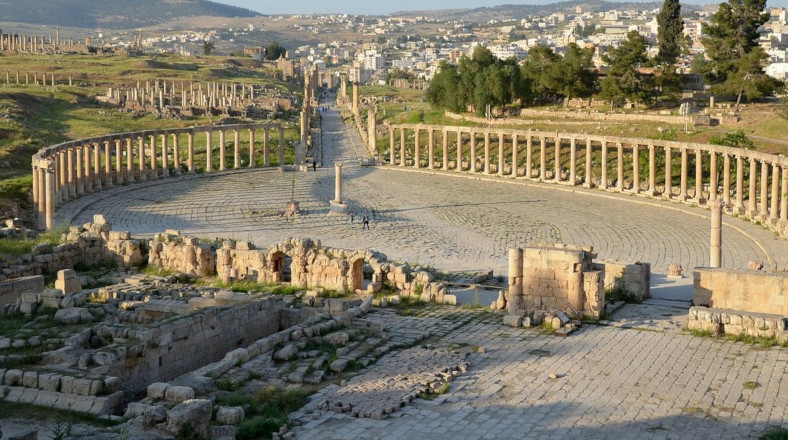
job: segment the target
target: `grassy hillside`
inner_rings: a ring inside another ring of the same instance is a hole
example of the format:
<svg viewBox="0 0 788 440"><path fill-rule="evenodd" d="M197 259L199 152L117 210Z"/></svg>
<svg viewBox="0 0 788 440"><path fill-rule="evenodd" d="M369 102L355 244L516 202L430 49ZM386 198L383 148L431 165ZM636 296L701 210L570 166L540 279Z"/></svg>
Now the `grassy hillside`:
<svg viewBox="0 0 788 440"><path fill-rule="evenodd" d="M51 0L39 7L34 7L28 2L16 0L0 0L0 21L83 28L126 29L149 26L182 17L195 16L240 17L251 17L260 15L253 11L203 0L136 0L132 1L114 0Z"/></svg>

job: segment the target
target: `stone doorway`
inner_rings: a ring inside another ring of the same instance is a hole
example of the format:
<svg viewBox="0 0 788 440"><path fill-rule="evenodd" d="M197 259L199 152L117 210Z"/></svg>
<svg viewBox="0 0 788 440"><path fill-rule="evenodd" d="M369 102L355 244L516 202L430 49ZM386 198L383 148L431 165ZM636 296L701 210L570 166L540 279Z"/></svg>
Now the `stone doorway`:
<svg viewBox="0 0 788 440"><path fill-rule="evenodd" d="M272 269L273 277L275 282L290 282L290 271L287 265L286 256L283 252L277 252L272 255L271 260Z"/></svg>
<svg viewBox="0 0 788 440"><path fill-rule="evenodd" d="M363 273L364 261L361 257L352 262L351 267L350 286L352 291L354 292L357 290L363 290L364 286L364 275Z"/></svg>

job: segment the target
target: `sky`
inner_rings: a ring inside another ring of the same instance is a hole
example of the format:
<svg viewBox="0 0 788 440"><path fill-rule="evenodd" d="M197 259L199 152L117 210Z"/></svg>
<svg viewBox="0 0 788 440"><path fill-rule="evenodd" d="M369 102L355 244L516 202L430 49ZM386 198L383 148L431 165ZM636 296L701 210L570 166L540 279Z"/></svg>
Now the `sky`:
<svg viewBox="0 0 788 440"><path fill-rule="evenodd" d="M381 15L399 11L413 11L443 9L474 8L502 4L537 4L554 3L549 1L530 0L532 1L514 0L487 1L483 0L395 0L391 1L371 0L298 0L284 1L262 0L213 0L222 3L242 7L266 14L332 13L367 14ZM788 0L768 0L768 7L788 7ZM687 3L697 4L716 3L712 0L692 0Z"/></svg>

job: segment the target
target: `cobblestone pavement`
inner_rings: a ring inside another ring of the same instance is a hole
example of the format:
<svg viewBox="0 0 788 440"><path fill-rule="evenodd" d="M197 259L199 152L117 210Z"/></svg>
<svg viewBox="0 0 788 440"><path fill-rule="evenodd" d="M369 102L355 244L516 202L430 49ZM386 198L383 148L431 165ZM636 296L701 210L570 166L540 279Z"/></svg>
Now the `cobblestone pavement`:
<svg viewBox="0 0 788 440"><path fill-rule="evenodd" d="M433 173L346 165L344 195L357 218L369 212L372 230L362 232L360 222L353 228L343 219L327 218L328 202L333 196L334 169L331 165L335 160L354 161L355 149L364 150L356 133L351 136L334 109L324 114L324 168L309 173L282 173L272 170L243 170L188 176L114 188L74 200L57 210L58 222L74 218L77 224L89 221L93 213L103 213L117 230L127 230L145 236L171 227L196 236L217 236L251 240L263 247L289 236L304 236L321 239L324 244L349 248L374 248L394 258L454 270L506 270L507 248L545 241L593 245L601 259L651 262L655 271L665 272L669 263L679 262L687 269L707 263L709 251L709 219L707 210L637 197L554 185L543 185L507 179L437 172ZM725 217L723 262L726 267L746 267L749 260L772 262L782 269L788 265L788 243L765 229L739 219ZM305 213L290 221L279 214L293 194Z"/></svg>
<svg viewBox="0 0 788 440"><path fill-rule="evenodd" d="M544 334L535 329L503 328L499 314L434 306L415 317L399 316L387 309L374 311L367 317L384 321L389 332L396 336L399 331L431 333L435 345L481 346L485 351L470 354L470 371L456 379L448 393L432 401L418 400L383 420L357 419L345 414L318 411L305 417L309 421L293 430L298 438L309 439L557 439L572 438L595 439L693 439L710 438L729 439L756 438L766 430L786 424L788 349L760 347L681 334L587 325L565 339ZM550 379L550 373L557 373L558 379Z"/></svg>

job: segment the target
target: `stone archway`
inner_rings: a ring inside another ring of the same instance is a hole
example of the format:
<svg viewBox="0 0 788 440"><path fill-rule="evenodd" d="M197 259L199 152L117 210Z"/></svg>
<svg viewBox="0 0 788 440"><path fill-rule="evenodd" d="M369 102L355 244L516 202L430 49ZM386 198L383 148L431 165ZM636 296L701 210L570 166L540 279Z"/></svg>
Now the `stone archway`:
<svg viewBox="0 0 788 440"><path fill-rule="evenodd" d="M290 272L286 261L286 257L285 253L281 251L277 251L271 255L270 260L270 268L272 273L272 277L274 282L290 282Z"/></svg>

